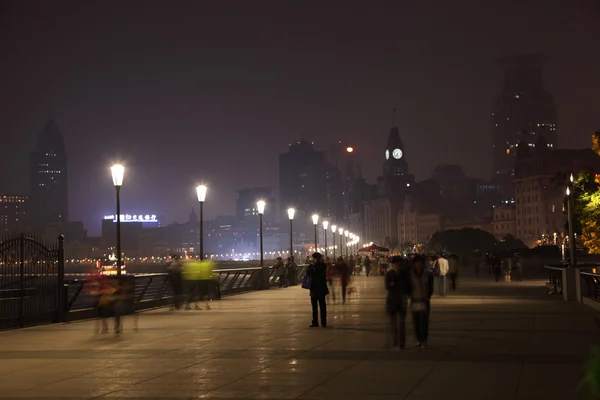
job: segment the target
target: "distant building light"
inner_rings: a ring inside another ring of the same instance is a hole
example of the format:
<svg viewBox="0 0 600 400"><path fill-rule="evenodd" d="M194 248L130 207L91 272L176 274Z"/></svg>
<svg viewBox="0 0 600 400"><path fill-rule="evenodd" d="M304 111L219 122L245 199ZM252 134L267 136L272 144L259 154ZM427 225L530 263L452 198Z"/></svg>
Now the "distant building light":
<svg viewBox="0 0 600 400"><path fill-rule="evenodd" d="M348 153L352 153L354 151L353 147L347 147L346 152Z"/></svg>

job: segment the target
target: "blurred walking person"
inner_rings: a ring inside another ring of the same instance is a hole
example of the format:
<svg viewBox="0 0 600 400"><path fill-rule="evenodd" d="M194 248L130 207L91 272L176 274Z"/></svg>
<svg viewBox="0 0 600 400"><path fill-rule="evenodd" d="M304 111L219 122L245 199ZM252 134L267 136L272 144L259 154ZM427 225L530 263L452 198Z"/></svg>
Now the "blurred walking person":
<svg viewBox="0 0 600 400"><path fill-rule="evenodd" d="M371 267L371 261L368 255L366 255L364 261L365 272L367 277L370 275Z"/></svg>
<svg viewBox="0 0 600 400"><path fill-rule="evenodd" d="M438 292L440 296L446 296L447 275L449 271L449 262L444 256L440 256L436 261L434 271L438 278Z"/></svg>
<svg viewBox="0 0 600 400"><path fill-rule="evenodd" d="M297 283L297 266L294 259L294 256L291 256L287 258L286 270L287 276L287 284L290 285L296 285Z"/></svg>
<svg viewBox="0 0 600 400"><path fill-rule="evenodd" d="M276 269L276 273L279 279L279 288L287 288L288 286L287 275L286 267L283 262L282 257L277 257L275 266L273 267Z"/></svg>
<svg viewBox="0 0 600 400"><path fill-rule="evenodd" d="M326 266L323 262L321 253L315 252L313 255L314 262L311 264L306 273L311 278L310 289L310 293L312 309L312 322L310 327L318 327L319 318L319 312L320 310L321 325L324 329L327 325L327 308L325 299L329 292L326 279Z"/></svg>
<svg viewBox="0 0 600 400"><path fill-rule="evenodd" d="M201 293L200 283L202 274L201 269L201 261L186 261L183 265L183 279L184 277L187 293L187 300L185 310L191 310L193 303L195 311L201 309L197 303L201 298Z"/></svg>
<svg viewBox="0 0 600 400"><path fill-rule="evenodd" d="M171 260L168 266L168 275L172 290L173 298L173 303L171 307L171 311L175 310L179 310L181 307L183 292L183 286L182 265L178 255L172 255Z"/></svg>
<svg viewBox="0 0 600 400"><path fill-rule="evenodd" d="M509 255L502 260L502 269L504 273L505 281L506 282L511 282L511 276L513 265L513 260L511 255Z"/></svg>
<svg viewBox="0 0 600 400"><path fill-rule="evenodd" d="M517 254L515 258L513 272L514 270L515 281L518 282L522 282L523 265L523 261L521 255Z"/></svg>
<svg viewBox="0 0 600 400"><path fill-rule="evenodd" d="M349 267L340 256L336 265L335 272L335 276L340 280L342 297L342 302L344 305L346 301L347 289L349 281Z"/></svg>
<svg viewBox="0 0 600 400"><path fill-rule="evenodd" d="M453 254L451 255L450 255L447 261L448 261L448 275L450 278L450 286L452 291L456 291L456 286L459 267L459 261L457 256Z"/></svg>
<svg viewBox="0 0 600 400"><path fill-rule="evenodd" d="M429 329L430 299L433 293L433 278L429 272L425 267L425 259L420 256L416 256L413 260L413 268L411 272L410 279L411 285L410 289L411 293L411 302L410 306L412 314L415 333L417 340L417 348L426 349L427 345Z"/></svg>
<svg viewBox="0 0 600 400"><path fill-rule="evenodd" d="M394 256L391 261L393 267L385 274L385 288L387 292L386 303L386 310L390 318L392 338L392 347L398 347L401 349L405 349L406 337L407 297L410 292L410 275L407 269L408 262L399 256Z"/></svg>

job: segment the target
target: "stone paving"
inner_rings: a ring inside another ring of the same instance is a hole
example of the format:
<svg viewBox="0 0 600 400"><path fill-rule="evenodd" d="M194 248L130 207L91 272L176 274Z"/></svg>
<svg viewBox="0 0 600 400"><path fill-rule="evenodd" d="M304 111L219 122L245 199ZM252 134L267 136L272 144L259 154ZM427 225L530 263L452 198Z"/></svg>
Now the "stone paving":
<svg viewBox="0 0 600 400"><path fill-rule="evenodd" d="M562 302L559 297L544 295L543 281L528 281L521 283L496 283L487 275L463 278L458 291L446 297L433 299L429 349L424 351L413 349L412 325L408 324L408 350L390 350L383 304L384 295L381 277L358 277L355 281L357 292L346 305L329 305L329 328L310 329L310 305L307 291L298 287L257 292L228 297L212 304L213 310L170 312L164 309L142 313L138 333L131 330L132 321L125 321L126 329L121 337L94 334L94 321L60 324L0 333L0 398L60 398L235 399L439 400L578 399L576 390L590 346L598 342L599 332L594 321L596 312L579 304Z"/></svg>

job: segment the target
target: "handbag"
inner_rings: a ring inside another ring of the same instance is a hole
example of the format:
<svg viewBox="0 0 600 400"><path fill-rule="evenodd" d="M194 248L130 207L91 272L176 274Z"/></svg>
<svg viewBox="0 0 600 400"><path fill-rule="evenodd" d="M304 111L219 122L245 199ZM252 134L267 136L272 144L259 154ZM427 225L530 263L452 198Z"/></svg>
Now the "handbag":
<svg viewBox="0 0 600 400"><path fill-rule="evenodd" d="M302 280L302 288L310 290L312 285L312 277L308 275L305 275Z"/></svg>
<svg viewBox="0 0 600 400"><path fill-rule="evenodd" d="M412 301L410 305L410 308L412 312L426 312L427 310L427 306L425 302L418 302Z"/></svg>

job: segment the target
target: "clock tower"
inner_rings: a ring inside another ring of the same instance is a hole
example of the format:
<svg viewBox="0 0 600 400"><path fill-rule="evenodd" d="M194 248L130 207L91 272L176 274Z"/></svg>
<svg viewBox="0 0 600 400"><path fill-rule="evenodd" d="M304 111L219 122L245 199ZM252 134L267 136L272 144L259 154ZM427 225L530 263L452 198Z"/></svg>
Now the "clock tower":
<svg viewBox="0 0 600 400"><path fill-rule="evenodd" d="M411 183L407 181L408 177L408 166L406 160L405 150L404 145L400 137L399 132L397 127L392 127L389 133L384 154L385 157L383 167L383 176L388 183L396 182Z"/></svg>

